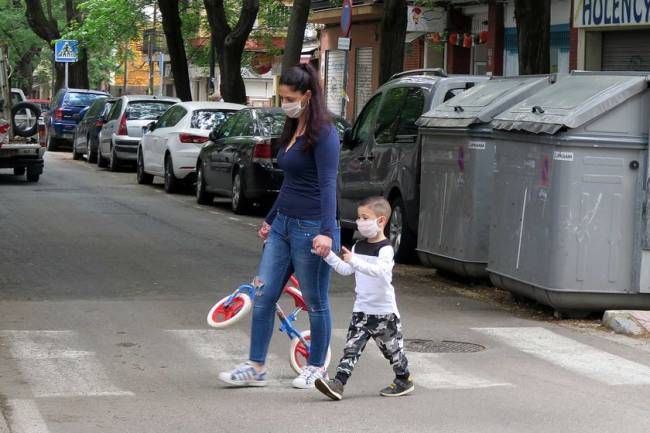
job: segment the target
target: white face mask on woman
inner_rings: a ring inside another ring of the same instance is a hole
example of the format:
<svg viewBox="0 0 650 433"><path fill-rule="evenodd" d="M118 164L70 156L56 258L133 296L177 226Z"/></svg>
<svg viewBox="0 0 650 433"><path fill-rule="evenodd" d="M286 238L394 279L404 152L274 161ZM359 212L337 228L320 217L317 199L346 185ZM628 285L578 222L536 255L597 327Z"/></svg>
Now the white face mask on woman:
<svg viewBox="0 0 650 433"><path fill-rule="evenodd" d="M304 107L301 100L294 102L282 102L282 108L287 116L291 118L298 118L302 113L306 107L306 103Z"/></svg>
<svg viewBox="0 0 650 433"><path fill-rule="evenodd" d="M357 227L361 235L366 238L372 238L376 236L380 232L380 228L378 224L378 220L366 219L357 219L356 221Z"/></svg>

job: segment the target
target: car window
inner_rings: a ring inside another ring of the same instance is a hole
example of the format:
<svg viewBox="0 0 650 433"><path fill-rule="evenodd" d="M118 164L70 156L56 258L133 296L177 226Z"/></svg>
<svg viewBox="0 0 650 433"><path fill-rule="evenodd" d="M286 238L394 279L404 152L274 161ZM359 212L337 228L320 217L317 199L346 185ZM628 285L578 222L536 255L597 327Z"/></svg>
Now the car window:
<svg viewBox="0 0 650 433"><path fill-rule="evenodd" d="M108 118L108 116L111 110L115 103L115 101L106 101L101 113L101 117L106 118Z"/></svg>
<svg viewBox="0 0 650 433"><path fill-rule="evenodd" d="M233 128L236 124L241 116L241 112L230 117L223 125L220 131L220 136L224 138L230 137L232 133Z"/></svg>
<svg viewBox="0 0 650 433"><path fill-rule="evenodd" d="M249 111L245 111L242 115L241 123L238 123L237 126L239 129L239 136L243 136L247 137L255 135L255 128L253 120L252 115Z"/></svg>
<svg viewBox="0 0 650 433"><path fill-rule="evenodd" d="M252 120L249 112L241 111L237 117L237 121L234 125L230 131L230 137L241 136L245 135L245 133L249 131L249 126Z"/></svg>
<svg viewBox="0 0 650 433"><path fill-rule="evenodd" d="M377 122L375 130L375 139L377 143L390 143L394 141L394 136L400 113L403 108L409 88L405 87L396 87L388 90L382 101L382 104L377 117Z"/></svg>
<svg viewBox="0 0 650 433"><path fill-rule="evenodd" d="M282 112L257 111L257 123L259 130L261 136L268 137L281 135L283 131L287 115Z"/></svg>
<svg viewBox="0 0 650 433"><path fill-rule="evenodd" d="M90 107L85 117L94 117L99 115L103 111L105 104L105 99L107 98L102 98L93 102Z"/></svg>
<svg viewBox="0 0 650 433"><path fill-rule="evenodd" d="M195 129L210 130L218 128L229 118L237 112L234 110L212 110L200 109L193 112L190 127Z"/></svg>
<svg viewBox="0 0 650 433"><path fill-rule="evenodd" d="M174 104L173 102L153 101L134 101L129 103L126 112L126 116L127 120L158 120L162 114ZM168 119L168 126L173 126L185 115L186 111L180 107L182 110L182 115L178 112L172 113L177 116L181 116Z"/></svg>
<svg viewBox="0 0 650 433"><path fill-rule="evenodd" d="M464 88L455 88L457 89L452 89L448 90L444 98L444 101L442 102L445 102L450 99L451 99L456 96L463 92L466 89Z"/></svg>
<svg viewBox="0 0 650 433"><path fill-rule="evenodd" d="M382 94L377 94L366 104L358 118L352 134L356 143L362 144L367 143L372 135L372 129L374 121L375 120Z"/></svg>
<svg viewBox="0 0 650 433"><path fill-rule="evenodd" d="M88 106L94 102L97 98L105 96L101 95L102 94L84 93L70 92L65 95L63 102L63 106L75 106L84 107Z"/></svg>
<svg viewBox="0 0 650 433"><path fill-rule="evenodd" d="M415 123L421 116L423 112L425 103L425 93L423 89L418 87L412 87L408 89L407 99L408 103L403 105L402 109L400 111L399 123L397 127L396 135L417 135L418 131L418 127Z"/></svg>
<svg viewBox="0 0 650 433"><path fill-rule="evenodd" d="M339 139L343 140L343 136L345 131L350 125L343 118L336 116L337 117L333 117L333 122L339 136Z"/></svg>
<svg viewBox="0 0 650 433"><path fill-rule="evenodd" d="M17 92L11 92L11 102L12 106L14 106L22 101L21 95Z"/></svg>
<svg viewBox="0 0 650 433"><path fill-rule="evenodd" d="M122 109L123 101L124 100L120 99L115 104L111 109L111 110L108 117L109 120L115 120L120 116Z"/></svg>

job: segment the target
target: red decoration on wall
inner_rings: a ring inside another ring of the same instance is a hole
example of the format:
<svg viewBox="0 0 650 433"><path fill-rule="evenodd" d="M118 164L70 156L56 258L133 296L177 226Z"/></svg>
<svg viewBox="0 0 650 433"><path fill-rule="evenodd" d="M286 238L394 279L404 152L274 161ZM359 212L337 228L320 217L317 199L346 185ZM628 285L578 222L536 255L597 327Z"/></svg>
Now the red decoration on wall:
<svg viewBox="0 0 650 433"><path fill-rule="evenodd" d="M436 44L441 42L441 35L439 32L435 32L431 34L431 42Z"/></svg>
<svg viewBox="0 0 650 433"><path fill-rule="evenodd" d="M479 32L479 42L480 44L484 44L487 43L489 34L488 31L484 31L486 30Z"/></svg>
<svg viewBox="0 0 650 433"><path fill-rule="evenodd" d="M458 33L451 33L448 40L450 45L458 45Z"/></svg>

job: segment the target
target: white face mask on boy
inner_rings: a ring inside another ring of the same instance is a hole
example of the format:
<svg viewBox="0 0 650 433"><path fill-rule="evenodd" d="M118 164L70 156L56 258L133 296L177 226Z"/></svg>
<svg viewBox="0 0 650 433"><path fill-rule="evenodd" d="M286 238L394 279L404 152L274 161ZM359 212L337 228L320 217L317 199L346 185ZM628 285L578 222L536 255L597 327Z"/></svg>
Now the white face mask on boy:
<svg viewBox="0 0 650 433"><path fill-rule="evenodd" d="M360 219L356 220L357 227L361 235L366 238L372 238L376 236L380 232L380 228L378 224L378 219L373 220L367 219L368 220Z"/></svg>

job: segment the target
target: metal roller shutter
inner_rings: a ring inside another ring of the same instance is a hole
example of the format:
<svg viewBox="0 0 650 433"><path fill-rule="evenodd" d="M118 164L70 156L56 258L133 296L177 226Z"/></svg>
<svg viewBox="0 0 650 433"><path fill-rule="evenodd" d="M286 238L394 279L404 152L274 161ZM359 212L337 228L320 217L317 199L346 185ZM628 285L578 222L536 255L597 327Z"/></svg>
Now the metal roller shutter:
<svg viewBox="0 0 650 433"><path fill-rule="evenodd" d="M356 49L355 82L355 118L357 117L366 103L372 95L372 78L373 56L373 47L364 47Z"/></svg>
<svg viewBox="0 0 650 433"><path fill-rule="evenodd" d="M609 71L642 70L646 71L650 70L650 30L630 30L628 31L614 31L602 33L602 70Z"/></svg>
<svg viewBox="0 0 650 433"><path fill-rule="evenodd" d="M338 50L328 50L327 54L326 87L327 108L332 112L341 116L343 107L342 100L344 93L343 83L344 77L344 66L345 52Z"/></svg>

